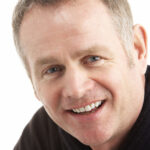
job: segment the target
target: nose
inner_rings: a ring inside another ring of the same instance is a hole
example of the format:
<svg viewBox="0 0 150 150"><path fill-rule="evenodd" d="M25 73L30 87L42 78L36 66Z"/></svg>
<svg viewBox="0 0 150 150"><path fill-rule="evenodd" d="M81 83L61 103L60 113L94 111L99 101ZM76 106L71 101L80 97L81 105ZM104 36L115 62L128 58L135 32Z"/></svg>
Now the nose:
<svg viewBox="0 0 150 150"><path fill-rule="evenodd" d="M94 81L92 81L88 75L88 73L82 70L78 69L72 69L69 71L67 71L64 78L66 78L62 81L64 81L63 92L62 90L63 97L69 99L67 98L72 99L80 99L86 95L90 92L94 85Z"/></svg>

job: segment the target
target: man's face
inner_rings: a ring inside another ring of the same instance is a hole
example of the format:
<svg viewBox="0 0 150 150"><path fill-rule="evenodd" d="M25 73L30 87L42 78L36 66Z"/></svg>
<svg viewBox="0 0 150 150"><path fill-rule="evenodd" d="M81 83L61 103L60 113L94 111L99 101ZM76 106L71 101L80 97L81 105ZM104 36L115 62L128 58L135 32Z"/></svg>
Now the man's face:
<svg viewBox="0 0 150 150"><path fill-rule="evenodd" d="M140 73L136 66L132 67L129 66L128 59L123 48L111 21L111 17L103 4L97 1L89 0L78 0L77 2L67 3L62 6L54 7L43 7L36 6L26 14L21 27L20 36L22 49L24 51L28 61L31 75L31 78L36 95L43 104L48 114L59 126L82 142L92 147L106 143L116 141L124 136L134 123L140 113L143 101L143 81Z"/></svg>

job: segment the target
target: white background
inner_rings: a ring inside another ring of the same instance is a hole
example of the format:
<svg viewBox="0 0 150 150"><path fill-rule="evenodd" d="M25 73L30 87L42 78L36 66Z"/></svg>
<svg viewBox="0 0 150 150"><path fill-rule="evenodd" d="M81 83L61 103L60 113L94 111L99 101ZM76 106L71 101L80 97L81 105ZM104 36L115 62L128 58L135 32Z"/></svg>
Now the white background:
<svg viewBox="0 0 150 150"><path fill-rule="evenodd" d="M7 1L1 1L0 8L0 150L11 150L19 138L24 127L30 119L35 112L41 105L39 101L35 99L34 95L30 81L27 76L22 64L15 50L12 37L11 20L12 12L17 0L13 0ZM129 0L131 5L132 11L133 11L134 23L138 23L143 25L146 29L149 37L150 37L150 0ZM148 64L150 64L150 56L148 59Z"/></svg>

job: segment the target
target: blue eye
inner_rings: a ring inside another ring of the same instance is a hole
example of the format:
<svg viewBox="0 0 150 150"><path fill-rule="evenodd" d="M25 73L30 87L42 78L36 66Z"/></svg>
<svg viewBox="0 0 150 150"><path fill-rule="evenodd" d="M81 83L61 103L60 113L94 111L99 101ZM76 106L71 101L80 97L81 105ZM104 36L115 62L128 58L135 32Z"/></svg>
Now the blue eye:
<svg viewBox="0 0 150 150"><path fill-rule="evenodd" d="M93 56L89 58L89 61L93 61L91 62L96 61L100 60L100 57L96 56Z"/></svg>
<svg viewBox="0 0 150 150"><path fill-rule="evenodd" d="M46 74L51 74L59 72L62 72L64 68L65 67L60 66L57 66L49 68L46 72Z"/></svg>
<svg viewBox="0 0 150 150"><path fill-rule="evenodd" d="M100 60L102 59L98 56L89 56L91 57L87 57L84 61L84 64L89 64Z"/></svg>

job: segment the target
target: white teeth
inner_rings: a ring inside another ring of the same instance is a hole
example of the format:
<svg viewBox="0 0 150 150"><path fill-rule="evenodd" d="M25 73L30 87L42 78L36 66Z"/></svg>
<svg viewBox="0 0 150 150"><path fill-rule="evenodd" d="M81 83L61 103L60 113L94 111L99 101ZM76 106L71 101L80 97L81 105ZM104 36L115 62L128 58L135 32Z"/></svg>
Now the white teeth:
<svg viewBox="0 0 150 150"><path fill-rule="evenodd" d="M95 104L93 102L91 105L91 109L94 109L95 108Z"/></svg>
<svg viewBox="0 0 150 150"><path fill-rule="evenodd" d="M80 113L80 110L76 109L76 112L79 113Z"/></svg>
<svg viewBox="0 0 150 150"><path fill-rule="evenodd" d="M88 104L85 108L85 110L86 112L91 111L91 108Z"/></svg>
<svg viewBox="0 0 150 150"><path fill-rule="evenodd" d="M72 111L76 113L79 113L88 112L94 109L95 108L99 107L102 103L102 101L98 101L98 102L93 103L84 107L77 109L73 109Z"/></svg>
<svg viewBox="0 0 150 150"><path fill-rule="evenodd" d="M97 107L101 105L101 101L95 103L95 107Z"/></svg>
<svg viewBox="0 0 150 150"><path fill-rule="evenodd" d="M79 109L81 111L79 112L84 112L85 110L83 107Z"/></svg>

